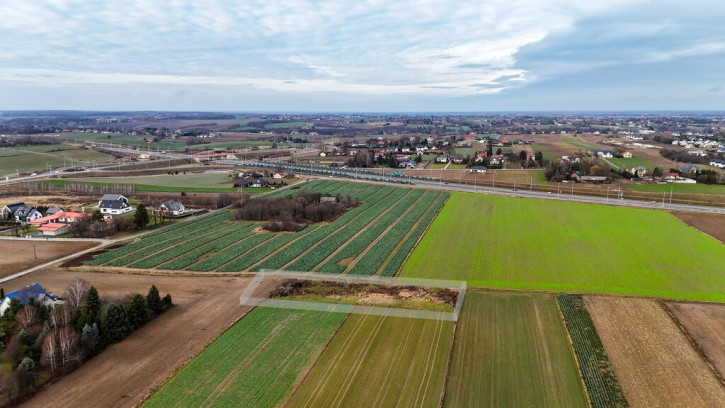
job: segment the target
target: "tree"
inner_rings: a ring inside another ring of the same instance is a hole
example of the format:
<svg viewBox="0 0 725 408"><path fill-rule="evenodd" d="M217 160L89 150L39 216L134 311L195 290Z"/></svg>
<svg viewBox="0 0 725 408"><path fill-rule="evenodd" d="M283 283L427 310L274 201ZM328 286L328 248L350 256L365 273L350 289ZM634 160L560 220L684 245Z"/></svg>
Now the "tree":
<svg viewBox="0 0 725 408"><path fill-rule="evenodd" d="M62 361L62 365L66 365L69 361L78 360L81 358L75 352L78 341L78 334L71 329L66 327L58 331L58 342Z"/></svg>
<svg viewBox="0 0 725 408"><path fill-rule="evenodd" d="M149 309L155 314L159 314L163 312L164 306L160 297L159 292L155 285L152 285L146 297L146 301Z"/></svg>
<svg viewBox="0 0 725 408"><path fill-rule="evenodd" d="M163 302L166 309L169 309L172 305L173 307L172 299L171 295L167 293L163 299Z"/></svg>
<svg viewBox="0 0 725 408"><path fill-rule="evenodd" d="M89 321L93 322L97 322L100 318L101 310L101 304L98 292L94 286L91 286L88 290L86 296L85 311Z"/></svg>
<svg viewBox="0 0 725 408"><path fill-rule="evenodd" d="M97 209L92 213L90 221L93 223L97 222L103 219L103 217L100 211L100 209Z"/></svg>
<svg viewBox="0 0 725 408"><path fill-rule="evenodd" d="M98 328L96 322L91 325L86 324L82 330L81 341L81 345L89 352L94 352L100 340Z"/></svg>
<svg viewBox="0 0 725 408"><path fill-rule="evenodd" d="M108 306L102 320L102 333L107 344L111 344L121 340L127 336L132 331L125 312L122 307L117 304L113 303L108 305Z"/></svg>
<svg viewBox="0 0 725 408"><path fill-rule="evenodd" d="M72 308L76 309L80 308L83 303L85 299L88 286L88 282L80 278L76 278L69 283L65 291L64 296L68 303Z"/></svg>
<svg viewBox="0 0 725 408"><path fill-rule="evenodd" d="M501 155L502 153L502 149L500 148L499 147L496 151L496 155Z"/></svg>
<svg viewBox="0 0 725 408"><path fill-rule="evenodd" d="M19 310L16 316L16 320L18 327L22 329L26 329L33 325L37 321L38 317L38 312L37 308L29 305Z"/></svg>
<svg viewBox="0 0 725 408"><path fill-rule="evenodd" d="M68 312L66 308L62 305L56 305L51 311L49 321L50 325L53 330L57 330L68 325Z"/></svg>
<svg viewBox="0 0 725 408"><path fill-rule="evenodd" d="M134 220L134 225L137 230L140 230L146 227L150 221L149 217L148 212L145 205L142 203L138 205L138 206L133 218Z"/></svg>
<svg viewBox="0 0 725 408"><path fill-rule="evenodd" d="M35 385L37 378L37 374L36 370L35 363L31 358L25 357L19 365L17 370L18 378L18 383L20 391L24 392L30 388Z"/></svg>
<svg viewBox="0 0 725 408"><path fill-rule="evenodd" d="M653 177L661 177L662 175L662 171L659 167L655 167L652 174Z"/></svg>
<svg viewBox="0 0 725 408"><path fill-rule="evenodd" d="M132 330L140 327L147 322L149 318L148 313L147 306L147 302L145 298L140 294L134 294L129 302L127 306L126 313L127 318Z"/></svg>
<svg viewBox="0 0 725 408"><path fill-rule="evenodd" d="M55 332L50 332L45 338L43 342L42 351L42 360L49 368L52 374L57 366L56 355L57 357L57 346Z"/></svg>
<svg viewBox="0 0 725 408"><path fill-rule="evenodd" d="M520 161L525 162L527 158L527 154L526 151L522 150L519 153L519 157Z"/></svg>
<svg viewBox="0 0 725 408"><path fill-rule="evenodd" d="M70 228L70 232L72 233L74 237L83 237L87 236L91 229L91 225L90 220L86 217L84 217L79 219L75 222L71 224Z"/></svg>

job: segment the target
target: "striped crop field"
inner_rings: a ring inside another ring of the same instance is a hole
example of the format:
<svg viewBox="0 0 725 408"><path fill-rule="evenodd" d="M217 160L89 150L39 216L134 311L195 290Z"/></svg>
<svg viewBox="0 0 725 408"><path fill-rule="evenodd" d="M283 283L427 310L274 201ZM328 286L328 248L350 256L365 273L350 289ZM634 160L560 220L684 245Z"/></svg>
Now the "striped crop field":
<svg viewBox="0 0 725 408"><path fill-rule="evenodd" d="M577 368L558 314L556 302L551 295L517 293L469 291L466 295L462 312L457 325L444 402L445 407L587 407L586 400L578 378Z"/></svg>
<svg viewBox="0 0 725 408"><path fill-rule="evenodd" d="M345 318L345 314L263 308L259 308L252 311L223 334L155 393L145 402L144 407L248 407L274 407L279 405L296 386Z"/></svg>
<svg viewBox="0 0 725 408"><path fill-rule="evenodd" d="M282 197L303 191L354 197L362 204L349 210L332 222L311 225L296 233L274 233L259 230L260 222L232 221L232 211L226 211L189 222L174 225L143 237L135 242L99 255L86 263L92 265L149 269L234 272L276 269L391 276L396 274L402 263L445 202L449 193L425 190L340 181L325 180L306 183L269 194L269 198Z"/></svg>
<svg viewBox="0 0 725 408"><path fill-rule="evenodd" d="M398 318L368 315L350 315L301 384L286 403L286 407L329 407L333 406L348 407L438 407L441 399L450 346L453 336L453 323L448 321Z"/></svg>

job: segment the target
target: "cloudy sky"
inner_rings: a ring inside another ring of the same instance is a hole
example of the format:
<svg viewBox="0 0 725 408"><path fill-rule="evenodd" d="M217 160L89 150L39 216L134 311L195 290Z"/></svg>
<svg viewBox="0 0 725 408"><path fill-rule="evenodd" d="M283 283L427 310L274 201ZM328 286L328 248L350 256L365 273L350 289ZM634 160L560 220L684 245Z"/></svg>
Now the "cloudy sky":
<svg viewBox="0 0 725 408"><path fill-rule="evenodd" d="M81 0L5 0L0 3L0 109L182 110L267 111L456 111L460 112L586 110L725 110L725 7L719 1L557 0L537 1L499 0L463 1L329 0L205 1L108 0L100 2Z"/></svg>

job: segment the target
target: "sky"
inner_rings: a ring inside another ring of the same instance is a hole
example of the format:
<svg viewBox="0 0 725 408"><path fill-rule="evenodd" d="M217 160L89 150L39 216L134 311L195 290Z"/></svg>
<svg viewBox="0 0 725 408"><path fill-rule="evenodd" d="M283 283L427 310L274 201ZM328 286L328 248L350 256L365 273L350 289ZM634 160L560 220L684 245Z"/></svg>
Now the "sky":
<svg viewBox="0 0 725 408"><path fill-rule="evenodd" d="M507 0L451 1L341 0L205 1L109 0L94 3L84 0L5 0L0 3L0 110L170 110L174 111L297 112L417 112L725 110L725 6L718 1L562 0L532 1Z"/></svg>

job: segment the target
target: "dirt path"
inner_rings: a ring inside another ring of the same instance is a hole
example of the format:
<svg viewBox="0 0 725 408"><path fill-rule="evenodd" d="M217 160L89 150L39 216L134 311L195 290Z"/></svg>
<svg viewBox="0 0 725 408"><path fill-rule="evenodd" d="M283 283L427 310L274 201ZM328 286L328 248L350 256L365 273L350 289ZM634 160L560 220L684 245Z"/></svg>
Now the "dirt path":
<svg viewBox="0 0 725 408"><path fill-rule="evenodd" d="M725 407L725 390L706 363L695 350L670 316L657 301L648 299L587 296L584 300L611 361L630 407Z"/></svg>
<svg viewBox="0 0 725 408"><path fill-rule="evenodd" d="M246 313L250 308L239 306L239 296L250 280L246 278L218 278L150 276L76 272L66 271L42 271L18 281L18 286L34 281L41 282L51 290L61 292L68 282L77 276L85 279L98 288L101 296L118 296L133 292L146 293L151 284L156 284L162 294L171 293L176 307L148 324L124 340L112 346L74 372L49 386L25 404L24 407L71 406L134 407L138 405L177 371L183 365Z"/></svg>

